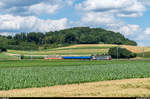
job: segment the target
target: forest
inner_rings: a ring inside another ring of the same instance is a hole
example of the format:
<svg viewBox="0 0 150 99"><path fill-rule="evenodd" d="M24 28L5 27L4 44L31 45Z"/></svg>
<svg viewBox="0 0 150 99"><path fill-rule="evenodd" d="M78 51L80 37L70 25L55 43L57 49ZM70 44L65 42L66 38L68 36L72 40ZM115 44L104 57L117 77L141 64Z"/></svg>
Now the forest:
<svg viewBox="0 0 150 99"><path fill-rule="evenodd" d="M25 32L15 34L14 36L10 35L6 36L0 36L0 49L7 49L24 50L30 50L45 49L61 47L76 44L109 44L128 45L135 45L136 47L137 43L134 41L130 40L120 33L107 30L100 28L79 27L78 27L73 27L75 28L71 28L58 31L52 31L44 33L40 32L35 32L23 33Z"/></svg>

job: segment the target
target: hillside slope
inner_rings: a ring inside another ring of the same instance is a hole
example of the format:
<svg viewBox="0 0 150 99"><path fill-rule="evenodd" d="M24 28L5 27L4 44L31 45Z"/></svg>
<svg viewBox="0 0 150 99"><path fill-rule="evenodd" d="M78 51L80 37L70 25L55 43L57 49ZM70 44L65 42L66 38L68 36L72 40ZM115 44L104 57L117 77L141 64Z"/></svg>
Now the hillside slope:
<svg viewBox="0 0 150 99"><path fill-rule="evenodd" d="M75 28L72 28L58 31L42 33L40 32L21 33L19 33L14 36L0 36L0 49L3 48L19 50L26 50L41 49L45 49L61 47L76 44L109 44L128 45L137 45L136 41L130 40L120 33L107 30L100 28L79 27L77 27Z"/></svg>

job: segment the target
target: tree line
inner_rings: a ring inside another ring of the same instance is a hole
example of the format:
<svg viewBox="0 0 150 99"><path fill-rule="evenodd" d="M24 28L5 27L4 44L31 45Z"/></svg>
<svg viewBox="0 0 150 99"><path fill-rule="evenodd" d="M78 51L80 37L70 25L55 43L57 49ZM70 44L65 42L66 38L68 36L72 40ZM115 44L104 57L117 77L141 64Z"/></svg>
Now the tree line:
<svg viewBox="0 0 150 99"><path fill-rule="evenodd" d="M137 43L136 42L124 37L121 33L117 32L110 31L100 28L79 27L73 27L75 28L66 29L58 31L48 32L44 33L40 32L19 33L14 36L8 35L10 36L0 36L0 49L4 48L8 49L25 50L45 49L60 47L75 44L107 44L130 45L137 45Z"/></svg>

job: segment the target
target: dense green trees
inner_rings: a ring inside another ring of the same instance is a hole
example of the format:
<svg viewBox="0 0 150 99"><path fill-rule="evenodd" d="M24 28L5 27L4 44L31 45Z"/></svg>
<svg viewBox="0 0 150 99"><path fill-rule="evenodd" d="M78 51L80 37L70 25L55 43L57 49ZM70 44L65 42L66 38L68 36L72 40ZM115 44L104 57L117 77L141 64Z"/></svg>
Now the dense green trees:
<svg viewBox="0 0 150 99"><path fill-rule="evenodd" d="M5 36L0 36L0 48L4 48L15 49L27 50L43 48L46 48L59 47L74 44L97 44L101 43L108 44L118 44L133 45L137 45L137 43L124 37L122 34L113 32L114 31L109 31L99 28L80 27L79 27L74 28L66 29L63 30L51 32L42 33L40 32L21 33L14 36L10 36L4 37Z"/></svg>
<svg viewBox="0 0 150 99"><path fill-rule="evenodd" d="M65 43L70 44L98 44L100 42L106 44L120 44L133 45L137 45L136 42L130 40L124 37L122 34L113 32L112 31L108 31L100 28L96 28L82 27L77 27L75 28L67 29L59 31L51 32L47 32L45 36L49 38L49 40L48 40L51 44L55 42L55 43L60 44L60 43L63 44L67 44Z"/></svg>
<svg viewBox="0 0 150 99"><path fill-rule="evenodd" d="M5 48L7 48L8 42L7 38L3 36L0 36L0 49Z"/></svg>
<svg viewBox="0 0 150 99"><path fill-rule="evenodd" d="M112 58L132 58L136 57L136 53L133 53L125 48L121 48L113 47L115 48L110 48L108 54L111 55Z"/></svg>

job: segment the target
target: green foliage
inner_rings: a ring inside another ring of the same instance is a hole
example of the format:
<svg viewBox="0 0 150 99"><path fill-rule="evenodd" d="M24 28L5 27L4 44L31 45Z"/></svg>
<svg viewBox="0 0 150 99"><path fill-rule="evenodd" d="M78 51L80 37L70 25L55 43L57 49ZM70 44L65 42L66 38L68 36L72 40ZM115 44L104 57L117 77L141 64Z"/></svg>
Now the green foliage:
<svg viewBox="0 0 150 99"><path fill-rule="evenodd" d="M69 60L65 61L63 60L53 61L55 60L50 61L38 60L35 61L27 60L19 61L0 61L0 75L1 73L0 82L0 90L20 89L21 88L41 87L59 85L78 83L91 82L109 80L123 79L134 78L143 78L150 77L150 70L149 72L150 66L149 67L150 63L149 61L89 61Z"/></svg>
<svg viewBox="0 0 150 99"><path fill-rule="evenodd" d="M21 59L24 59L24 55L22 53L20 56Z"/></svg>
<svg viewBox="0 0 150 99"><path fill-rule="evenodd" d="M21 42L17 45L8 45L7 47L8 49L21 50L33 50L38 49L38 45L37 45L33 42Z"/></svg>
<svg viewBox="0 0 150 99"><path fill-rule="evenodd" d="M7 49L6 48L2 48L1 51L2 52L7 52Z"/></svg>
<svg viewBox="0 0 150 99"><path fill-rule="evenodd" d="M117 51L118 53L118 58L132 58L136 57L136 53L133 53L125 48L121 48L113 47L115 48L110 48L108 52L108 54L112 56L112 58L117 58Z"/></svg>
<svg viewBox="0 0 150 99"><path fill-rule="evenodd" d="M7 48L8 42L6 37L4 37L0 36L0 49L5 48Z"/></svg>
<svg viewBox="0 0 150 99"><path fill-rule="evenodd" d="M143 53L137 53L138 58L139 57L150 58L150 52L144 52L144 56L143 57Z"/></svg>
<svg viewBox="0 0 150 99"><path fill-rule="evenodd" d="M44 59L44 56L24 56L20 59Z"/></svg>

